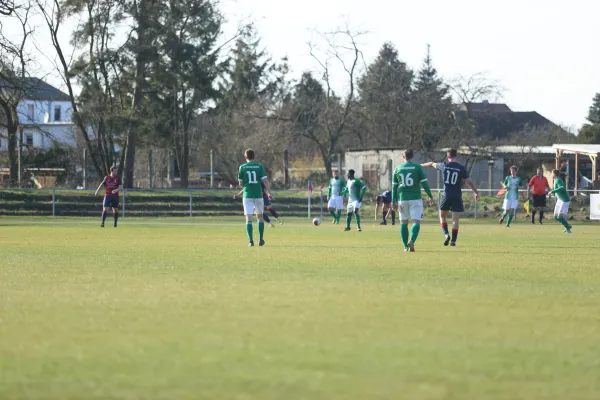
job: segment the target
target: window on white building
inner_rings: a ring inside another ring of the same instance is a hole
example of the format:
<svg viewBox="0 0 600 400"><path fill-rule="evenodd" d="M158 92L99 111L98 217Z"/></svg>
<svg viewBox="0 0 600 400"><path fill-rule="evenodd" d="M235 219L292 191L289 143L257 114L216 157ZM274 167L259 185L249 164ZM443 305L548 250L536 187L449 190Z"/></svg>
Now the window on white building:
<svg viewBox="0 0 600 400"><path fill-rule="evenodd" d="M29 146L33 146L33 135L31 134L27 134L26 137L26 145Z"/></svg>
<svg viewBox="0 0 600 400"><path fill-rule="evenodd" d="M27 115L31 122L32 121L33 123L34 119L34 114L35 110L34 109L34 105L32 104L28 104L27 107Z"/></svg>
<svg viewBox="0 0 600 400"><path fill-rule="evenodd" d="M54 121L61 121L61 107L59 106L55 106L54 111Z"/></svg>

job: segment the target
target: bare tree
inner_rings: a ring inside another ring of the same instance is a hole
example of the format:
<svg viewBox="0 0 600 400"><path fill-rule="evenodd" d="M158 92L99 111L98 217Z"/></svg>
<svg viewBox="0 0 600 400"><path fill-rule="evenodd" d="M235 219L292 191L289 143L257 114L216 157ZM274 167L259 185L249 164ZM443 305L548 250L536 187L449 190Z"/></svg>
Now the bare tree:
<svg viewBox="0 0 600 400"><path fill-rule="evenodd" d="M329 33L316 33L324 47L313 41L308 43L310 54L319 66L322 74L320 80L323 84L324 91L316 86L314 80L310 74L305 74L302 80L296 88L296 104L293 118L296 122L296 127L299 134L315 144L321 156L328 177L331 178L332 157L339 149L340 140L346 135L350 133L348 127L353 111L356 107L356 83L360 65L364 66L364 59L357 40L366 33L352 31L347 25L343 28ZM346 93L343 97L337 96L333 88L333 72L336 66L340 68L345 75ZM303 90L306 98L302 100L298 89Z"/></svg>
<svg viewBox="0 0 600 400"><path fill-rule="evenodd" d="M500 85L499 81L489 78L483 72L479 72L469 76L459 75L450 81L450 88L455 95L458 101L466 106L468 115L470 115L471 109L471 105L476 102L485 100L490 101L497 101L503 97L504 88Z"/></svg>
<svg viewBox="0 0 600 400"><path fill-rule="evenodd" d="M10 16L17 8L14 2L14 0L0 0L0 15L6 16Z"/></svg>
<svg viewBox="0 0 600 400"><path fill-rule="evenodd" d="M460 104L454 111L455 122L452 133L449 137L454 138L454 143L448 143L455 147L468 147L469 153L465 166L469 170L476 161L487 159L491 159L495 148L498 144L496 140L490 136L478 132L478 123L475 118L475 112L473 109L473 104L478 102L487 101L498 102L502 97L505 90L498 81L487 77L485 74L480 72L469 76L460 75L450 81L450 90L455 94L455 98ZM484 114L489 112L484 110Z"/></svg>
<svg viewBox="0 0 600 400"><path fill-rule="evenodd" d="M17 137L20 125L18 109L19 104L31 88L33 81L29 79L28 69L33 62L26 49L28 40L33 33L30 22L33 7L29 2L21 4L17 8L14 3L10 1L10 13L6 14L18 20L21 30L19 39L15 41L7 39L0 31L0 126L6 129L7 135L9 166L9 175L10 185L13 186L17 183L18 173L17 146L22 145L22 139L20 142Z"/></svg>

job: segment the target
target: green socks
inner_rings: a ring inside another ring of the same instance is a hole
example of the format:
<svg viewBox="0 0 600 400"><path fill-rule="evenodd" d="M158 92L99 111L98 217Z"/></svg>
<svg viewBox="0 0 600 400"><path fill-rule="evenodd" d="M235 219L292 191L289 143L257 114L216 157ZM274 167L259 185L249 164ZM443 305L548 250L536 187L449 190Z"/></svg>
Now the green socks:
<svg viewBox="0 0 600 400"><path fill-rule="evenodd" d="M331 216L335 219L336 219L336 217L335 210L333 209L329 209L329 212Z"/></svg>
<svg viewBox="0 0 600 400"><path fill-rule="evenodd" d="M402 242L405 248L408 247L409 232L408 225L409 224L401 224L400 234Z"/></svg>
<svg viewBox="0 0 600 400"><path fill-rule="evenodd" d="M247 237L248 235L249 242L253 242L253 227L252 222L247 222L246 225Z"/></svg>
<svg viewBox="0 0 600 400"><path fill-rule="evenodd" d="M260 240L263 240L264 228L264 222L263 220L259 220L258 222L258 226L259 236Z"/></svg>
<svg viewBox="0 0 600 400"><path fill-rule="evenodd" d="M352 217L351 215L347 215L346 218L346 228L350 228Z"/></svg>
<svg viewBox="0 0 600 400"><path fill-rule="evenodd" d="M566 229L570 229L570 226L567 220L562 216L555 216L555 219L563 225Z"/></svg>
<svg viewBox="0 0 600 400"><path fill-rule="evenodd" d="M414 223L411 228L411 235L410 242L415 243L418 237L420 230L420 224L416 223Z"/></svg>
<svg viewBox="0 0 600 400"><path fill-rule="evenodd" d="M341 210L338 210L336 216L336 220L338 224L340 222L341 214Z"/></svg>
<svg viewBox="0 0 600 400"><path fill-rule="evenodd" d="M511 214L510 213L508 217L507 224L505 225L509 226L513 218L514 214L512 213Z"/></svg>
<svg viewBox="0 0 600 400"><path fill-rule="evenodd" d="M507 213L505 212L507 211L504 211L501 216L501 219L504 220L505 218Z"/></svg>
<svg viewBox="0 0 600 400"><path fill-rule="evenodd" d="M358 213L355 213L355 217L358 229L359 227L360 229L360 217Z"/></svg>

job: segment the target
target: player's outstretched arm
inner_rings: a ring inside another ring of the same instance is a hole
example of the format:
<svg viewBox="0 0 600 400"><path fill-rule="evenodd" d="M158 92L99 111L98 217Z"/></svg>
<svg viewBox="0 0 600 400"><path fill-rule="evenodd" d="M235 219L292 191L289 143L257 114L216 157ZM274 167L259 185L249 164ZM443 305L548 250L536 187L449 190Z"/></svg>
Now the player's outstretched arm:
<svg viewBox="0 0 600 400"><path fill-rule="evenodd" d="M96 196L104 184L105 184L106 178L104 178L102 182L99 186L95 192L95 196Z"/></svg>
<svg viewBox="0 0 600 400"><path fill-rule="evenodd" d="M478 202L480 197L477 189L471 178L466 178L465 180L465 184L471 189L475 196L475 198Z"/></svg>
<svg viewBox="0 0 600 400"><path fill-rule="evenodd" d="M436 168L436 163L434 162L429 162L421 164L422 167L429 168Z"/></svg>
<svg viewBox="0 0 600 400"><path fill-rule="evenodd" d="M234 200L235 199L243 194L243 190L244 189L240 190L241 191L233 195Z"/></svg>

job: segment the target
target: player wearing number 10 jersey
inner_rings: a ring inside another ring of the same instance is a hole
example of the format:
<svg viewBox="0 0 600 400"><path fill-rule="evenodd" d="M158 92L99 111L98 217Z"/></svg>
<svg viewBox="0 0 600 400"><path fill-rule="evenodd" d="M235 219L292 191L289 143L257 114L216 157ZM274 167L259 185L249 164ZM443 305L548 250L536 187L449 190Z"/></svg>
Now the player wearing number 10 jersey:
<svg viewBox="0 0 600 400"><path fill-rule="evenodd" d="M247 162L239 167L238 180L240 186L243 186L243 203L244 213L246 217L246 229L250 247L254 246L253 236L252 217L255 213L258 221L259 239L259 246L263 246L265 242L263 238L264 234L264 224L263 215L264 211L263 190L261 182L264 184L265 191L269 199L273 199L272 195L270 191L270 186L265 169L262 165L254 161L255 153L251 148L245 151L244 156Z"/></svg>
<svg viewBox="0 0 600 400"><path fill-rule="evenodd" d="M432 162L422 164L423 167L430 167L438 169L441 173L444 184L444 194L439 209L440 221L445 238L444 243L444 247L449 245L455 246L457 241L459 226L459 219L461 214L464 210L461 187L463 182L469 186L473 192L476 200L479 200L479 195L475 186L471 180L465 167L457 162L457 150L452 149L447 152L447 162L438 163ZM449 235L447 221L448 211L452 211L452 236Z"/></svg>
<svg viewBox="0 0 600 400"><path fill-rule="evenodd" d="M414 243L416 242L420 229L420 222L423 218L423 204L421 194L421 187L422 185L429 198L430 205L433 205L433 199L426 175L421 165L411 162L414 154L412 149L406 149L403 154L405 162L401 164L394 170L393 177L392 202L395 211L399 206L400 212L400 221L401 227L400 232L405 251L414 252ZM413 221L409 238L408 219Z"/></svg>

